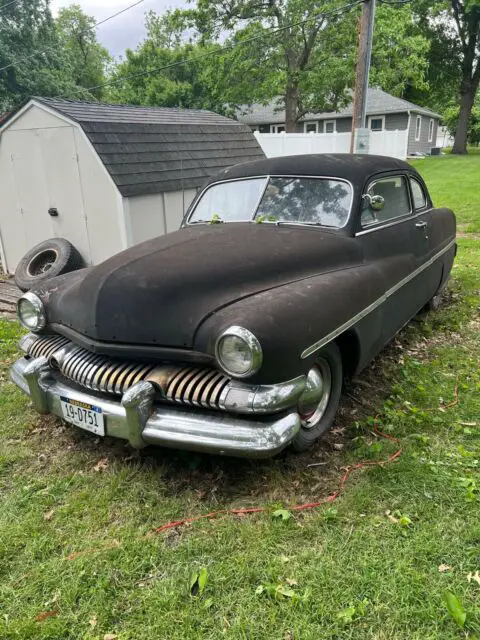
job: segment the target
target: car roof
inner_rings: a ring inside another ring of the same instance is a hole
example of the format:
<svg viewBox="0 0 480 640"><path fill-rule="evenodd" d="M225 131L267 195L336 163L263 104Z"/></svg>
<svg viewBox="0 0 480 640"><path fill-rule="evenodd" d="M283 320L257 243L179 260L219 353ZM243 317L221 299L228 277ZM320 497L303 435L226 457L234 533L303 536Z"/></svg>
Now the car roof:
<svg viewBox="0 0 480 640"><path fill-rule="evenodd" d="M386 171L409 171L415 174L417 173L412 166L401 160L387 156L355 154L310 154L306 155L297 155L269 158L238 164L225 169L209 182L265 175L318 176L343 178L350 181L355 185L363 185L366 179L375 174Z"/></svg>

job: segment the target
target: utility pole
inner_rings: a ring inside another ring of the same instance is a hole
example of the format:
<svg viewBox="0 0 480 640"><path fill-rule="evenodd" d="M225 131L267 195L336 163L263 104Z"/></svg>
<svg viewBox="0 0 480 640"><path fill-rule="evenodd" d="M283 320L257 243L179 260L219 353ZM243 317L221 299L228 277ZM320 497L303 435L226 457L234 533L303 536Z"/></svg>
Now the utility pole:
<svg viewBox="0 0 480 640"><path fill-rule="evenodd" d="M376 0L364 0L360 24L359 42L357 60L355 89L353 103L353 111L350 153L368 153L369 149L369 130L366 126L366 117L367 97L371 59L375 11Z"/></svg>

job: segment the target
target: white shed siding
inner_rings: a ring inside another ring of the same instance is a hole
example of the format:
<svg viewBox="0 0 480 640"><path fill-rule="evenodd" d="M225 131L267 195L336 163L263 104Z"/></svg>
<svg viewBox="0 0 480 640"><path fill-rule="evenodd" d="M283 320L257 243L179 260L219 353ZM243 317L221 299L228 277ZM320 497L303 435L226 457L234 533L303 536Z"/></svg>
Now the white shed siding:
<svg viewBox="0 0 480 640"><path fill-rule="evenodd" d="M122 199L106 170L88 141L80 129L76 128L74 133L78 158L78 164L83 197L83 205L86 213L90 252L90 262L95 264L128 247L125 232Z"/></svg>
<svg viewBox="0 0 480 640"><path fill-rule="evenodd" d="M13 118L12 122L8 124L8 131L35 129L41 129L51 127L69 127L72 125L67 120L47 111L44 109L32 104L23 113L19 112L17 117Z"/></svg>
<svg viewBox="0 0 480 640"><path fill-rule="evenodd" d="M2 247L4 255L2 256L3 268L7 271L13 271L18 261L27 250L27 242L22 220L19 214L15 178L12 157L13 152L11 135L3 134L0 139L0 225L2 237Z"/></svg>
<svg viewBox="0 0 480 640"><path fill-rule="evenodd" d="M43 108L33 104L7 124L0 136L0 223L4 268L9 272L13 272L22 256L37 243L52 237L65 237L79 250L87 264L97 263L126 247L122 200L113 182L84 134L76 124ZM57 207L59 214L56 218L48 214L49 207Z"/></svg>
<svg viewBox="0 0 480 640"><path fill-rule="evenodd" d="M182 191L168 192L164 193L165 221L166 219L166 233L178 230L182 221L184 214L197 193L195 189L186 189L182 194Z"/></svg>
<svg viewBox="0 0 480 640"><path fill-rule="evenodd" d="M196 189L188 189L183 191L168 192L157 194L132 197L125 199L128 221L131 237L131 244L135 244L159 235L178 230L184 214L196 194Z"/></svg>
<svg viewBox="0 0 480 640"><path fill-rule="evenodd" d="M163 198L163 193L150 195L138 196L126 199L130 221L131 237L131 244L135 244L151 238L165 233L165 218Z"/></svg>

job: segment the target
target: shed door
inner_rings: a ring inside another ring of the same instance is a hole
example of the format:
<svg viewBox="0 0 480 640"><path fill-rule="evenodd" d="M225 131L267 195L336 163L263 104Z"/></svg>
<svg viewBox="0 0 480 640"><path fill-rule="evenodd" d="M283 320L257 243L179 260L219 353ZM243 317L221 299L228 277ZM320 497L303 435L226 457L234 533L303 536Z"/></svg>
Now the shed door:
<svg viewBox="0 0 480 640"><path fill-rule="evenodd" d="M88 262L90 255L74 137L72 127L60 127L19 131L14 132L14 139L12 160L17 192L19 220L23 227L27 250L36 244L51 237L63 237L70 241ZM48 210L53 207L58 209L58 217L49 216Z"/></svg>

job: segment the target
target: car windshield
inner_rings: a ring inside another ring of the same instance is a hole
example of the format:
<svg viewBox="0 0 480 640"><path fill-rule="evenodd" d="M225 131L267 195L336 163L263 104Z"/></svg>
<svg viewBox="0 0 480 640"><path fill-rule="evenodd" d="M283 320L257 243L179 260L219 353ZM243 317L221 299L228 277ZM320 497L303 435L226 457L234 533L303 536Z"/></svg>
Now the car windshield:
<svg viewBox="0 0 480 640"><path fill-rule="evenodd" d="M343 227L347 222L352 200L352 189L348 182L330 178L279 177L263 177L219 183L213 185L206 190L197 203L189 219L189 224L200 223L221 223L246 221L296 223L317 225L338 228Z"/></svg>

